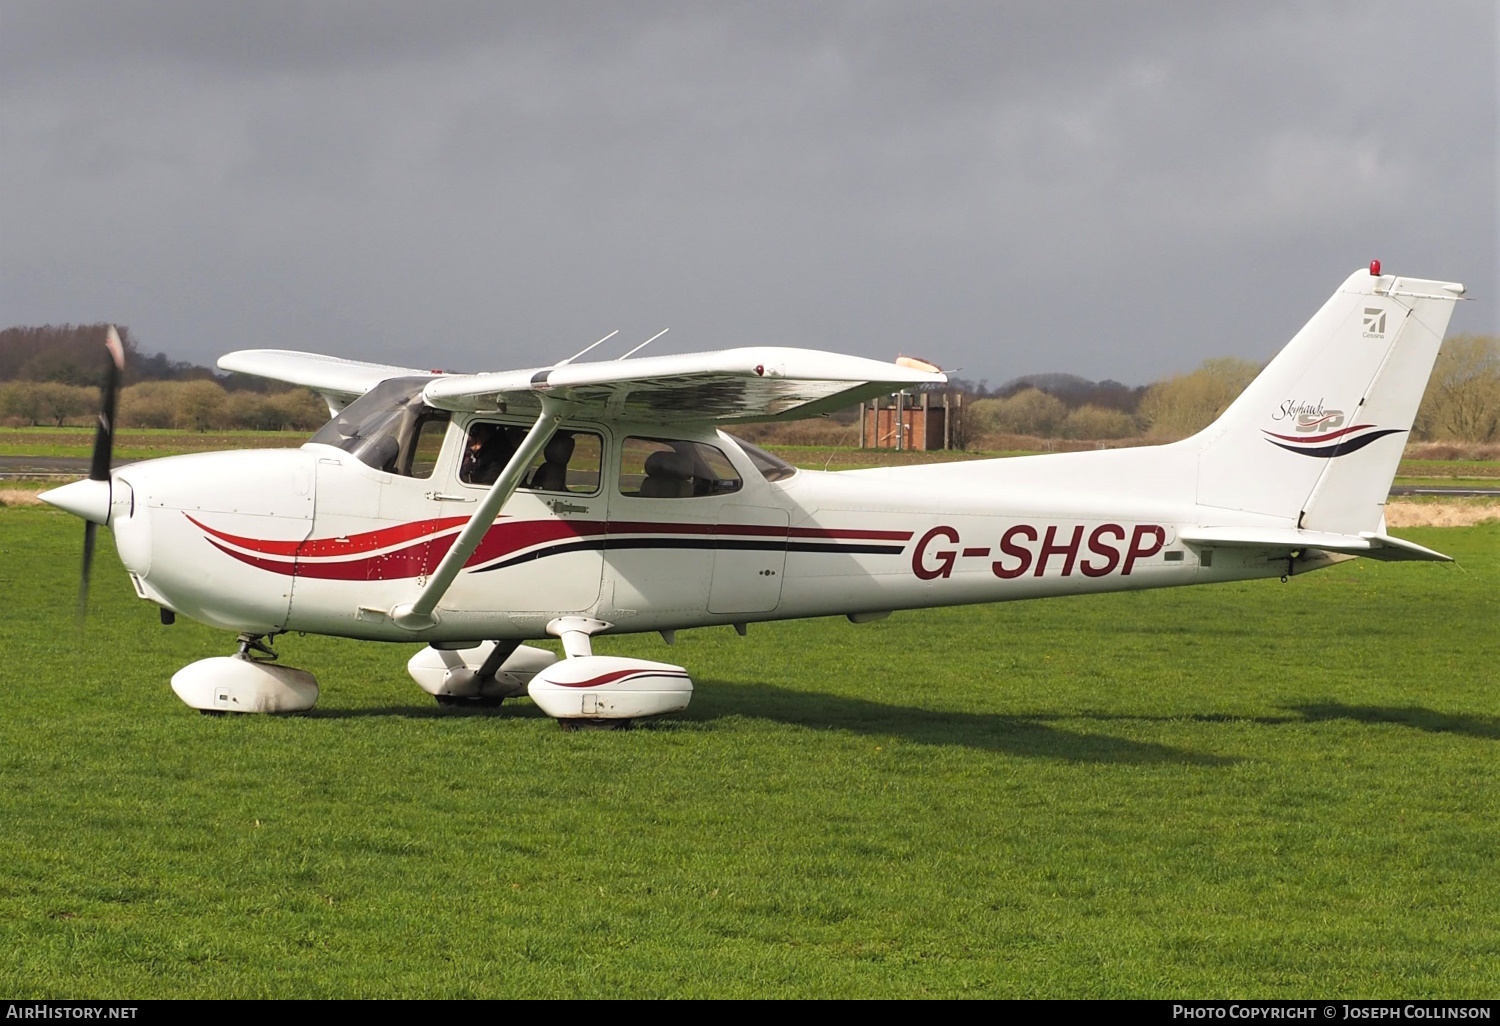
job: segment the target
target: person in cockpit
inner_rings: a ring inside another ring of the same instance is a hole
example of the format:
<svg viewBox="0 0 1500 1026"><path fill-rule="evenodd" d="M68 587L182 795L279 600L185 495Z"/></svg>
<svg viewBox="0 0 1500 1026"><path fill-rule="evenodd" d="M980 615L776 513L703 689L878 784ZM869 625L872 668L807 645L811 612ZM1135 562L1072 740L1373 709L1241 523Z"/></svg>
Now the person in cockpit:
<svg viewBox="0 0 1500 1026"><path fill-rule="evenodd" d="M467 484L492 485L506 466L518 446L512 436L512 430L500 424L481 422L471 426L460 471L460 480Z"/></svg>

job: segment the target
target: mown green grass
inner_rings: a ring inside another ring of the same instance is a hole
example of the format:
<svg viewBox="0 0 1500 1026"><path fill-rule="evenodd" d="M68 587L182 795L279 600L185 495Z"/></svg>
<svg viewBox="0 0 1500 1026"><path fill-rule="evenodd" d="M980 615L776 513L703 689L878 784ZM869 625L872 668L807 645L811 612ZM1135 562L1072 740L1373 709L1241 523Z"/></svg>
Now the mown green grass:
<svg viewBox="0 0 1500 1026"><path fill-rule="evenodd" d="M1416 477L1433 478L1487 479L1493 482L1495 478L1500 478L1500 461L1468 460L1432 460L1402 459L1398 474Z"/></svg>
<svg viewBox="0 0 1500 1026"><path fill-rule="evenodd" d="M184 621L162 629L103 545L86 636L71 622L80 523L53 510L0 510L0 577L7 602L0 646L0 992L12 997L155 996L965 995L1490 997L1500 988L1500 686L1500 526L1400 533L1459 557L1459 566L1355 562L1295 580L903 614L863 627L827 620L684 633L670 650L653 638L605 640L599 650L682 661L699 686L688 713L626 732L564 734L525 701L489 714L440 711L404 674L409 647L290 637L278 643L285 661L317 671L325 692L315 713L294 717L203 718L177 702L166 681L186 661L230 651L230 637Z"/></svg>

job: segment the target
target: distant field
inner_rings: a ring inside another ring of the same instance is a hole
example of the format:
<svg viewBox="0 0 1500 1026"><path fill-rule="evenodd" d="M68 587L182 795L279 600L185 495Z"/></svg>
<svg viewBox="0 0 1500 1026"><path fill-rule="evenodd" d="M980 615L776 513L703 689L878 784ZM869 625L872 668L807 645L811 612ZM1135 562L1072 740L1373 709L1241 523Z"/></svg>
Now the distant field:
<svg viewBox="0 0 1500 1026"><path fill-rule="evenodd" d="M213 451L227 449L297 447L307 440L309 432L244 431L199 433L162 429L122 429L116 435L115 454L119 459L148 459L191 452ZM39 456L86 457L92 452L94 428L65 427L61 428L0 428L0 456Z"/></svg>
<svg viewBox="0 0 1500 1026"><path fill-rule="evenodd" d="M1398 475L1416 478L1429 478L1486 479L1493 481L1500 477L1500 462L1495 461L1459 460L1440 461L1403 459L1398 470Z"/></svg>
<svg viewBox="0 0 1500 1026"><path fill-rule="evenodd" d="M79 522L54 510L0 508L0 586L10 601L0 637L0 993L13 997L1036 996L1492 998L1500 989L1500 687L1500 526L1403 533L1459 558L1459 565L1351 563L1294 580L912 613L857 627L840 619L684 632L671 650L654 637L605 640L599 649L685 663L699 686L688 713L626 732L563 734L524 700L490 714L441 711L407 679L402 663L418 647L285 637L283 659L319 673L325 696L310 716L205 719L178 703L166 680L184 662L230 651L230 635L184 621L163 629L103 544L87 634L72 625Z"/></svg>

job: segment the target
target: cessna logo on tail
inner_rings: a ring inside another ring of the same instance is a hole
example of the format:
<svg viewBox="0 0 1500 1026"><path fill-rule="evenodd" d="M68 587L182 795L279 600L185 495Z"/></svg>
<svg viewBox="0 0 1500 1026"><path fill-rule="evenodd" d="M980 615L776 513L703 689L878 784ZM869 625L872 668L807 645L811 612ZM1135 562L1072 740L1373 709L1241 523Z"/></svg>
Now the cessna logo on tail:
<svg viewBox="0 0 1500 1026"><path fill-rule="evenodd" d="M1364 322L1364 329L1363 338L1383 338L1386 330L1386 313L1382 308L1365 307L1363 312Z"/></svg>

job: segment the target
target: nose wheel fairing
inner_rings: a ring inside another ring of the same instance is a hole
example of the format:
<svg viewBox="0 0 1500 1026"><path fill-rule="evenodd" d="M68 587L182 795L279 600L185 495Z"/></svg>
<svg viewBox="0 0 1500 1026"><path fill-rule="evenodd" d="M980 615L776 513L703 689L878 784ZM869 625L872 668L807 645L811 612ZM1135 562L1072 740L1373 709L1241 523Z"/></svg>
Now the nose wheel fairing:
<svg viewBox="0 0 1500 1026"><path fill-rule="evenodd" d="M173 691L186 705L204 712L283 713L306 711L315 705L319 691L315 678L307 671L241 655L203 659L188 665L174 674L171 683Z"/></svg>

